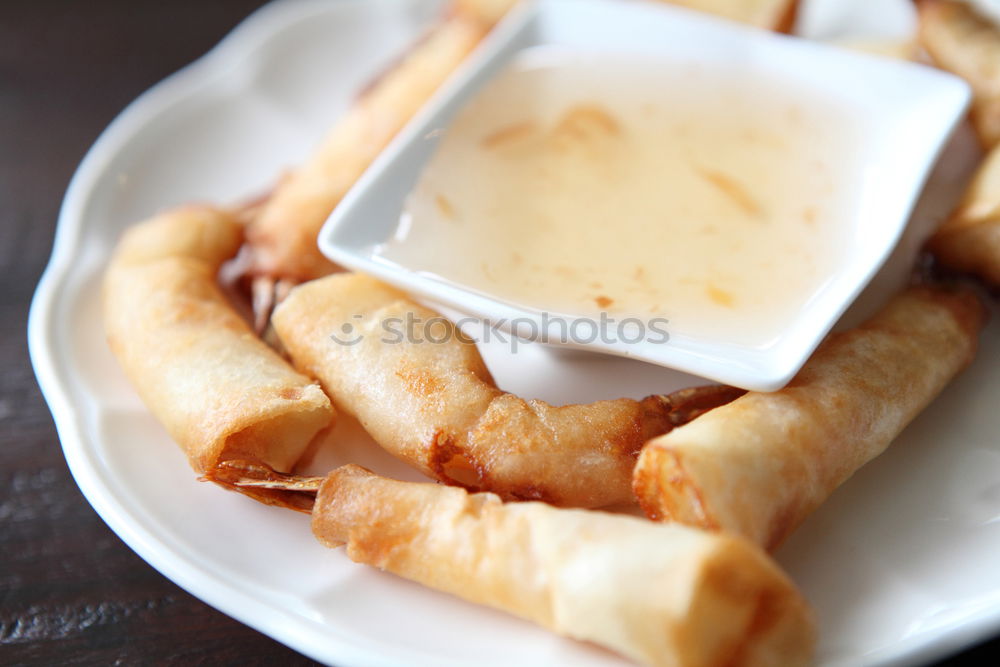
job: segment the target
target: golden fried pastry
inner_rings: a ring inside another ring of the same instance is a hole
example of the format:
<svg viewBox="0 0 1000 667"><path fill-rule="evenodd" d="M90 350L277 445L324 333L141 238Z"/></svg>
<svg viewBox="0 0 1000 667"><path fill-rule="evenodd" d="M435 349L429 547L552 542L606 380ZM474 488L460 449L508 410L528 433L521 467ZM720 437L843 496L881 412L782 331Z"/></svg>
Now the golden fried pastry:
<svg viewBox="0 0 1000 667"><path fill-rule="evenodd" d="M217 209L193 206L169 211L129 229L120 241L104 279L103 294L104 322L110 347L147 406L186 453L193 468L203 474L229 458L258 460L277 470L289 471L317 433L332 424L336 413L318 384L297 372L257 336L230 305L217 283L218 267L235 253L242 241L242 228L229 214Z"/></svg>
<svg viewBox="0 0 1000 667"><path fill-rule="evenodd" d="M810 609L792 583L765 554L745 540L677 525L656 524L640 518L583 510L558 509L538 502L503 504L497 496L485 493L470 495L462 489L385 479L356 466L346 466L331 473L319 489L311 523L318 540L331 547L346 545L348 557L479 604L484 604L528 619L564 636L595 642L644 664L671 666L732 665L804 665L810 662L815 633Z"/></svg>
<svg viewBox="0 0 1000 667"><path fill-rule="evenodd" d="M921 287L908 289L862 327L829 336L787 387L774 393L752 392L646 444L634 472L634 490L648 517L739 534L771 550L856 470L886 449L893 439L973 358L985 311L974 294Z"/></svg>

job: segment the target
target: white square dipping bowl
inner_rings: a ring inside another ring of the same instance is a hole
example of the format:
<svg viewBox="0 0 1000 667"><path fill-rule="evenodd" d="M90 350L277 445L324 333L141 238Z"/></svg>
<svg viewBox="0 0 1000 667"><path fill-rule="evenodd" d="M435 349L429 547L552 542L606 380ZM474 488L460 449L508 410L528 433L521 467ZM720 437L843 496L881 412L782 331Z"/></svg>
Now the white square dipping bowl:
<svg viewBox="0 0 1000 667"><path fill-rule="evenodd" d="M822 93L857 115L865 141L865 170L858 214L850 221L845 256L830 280L806 303L782 334L764 346L750 347L727 341L671 336L667 342L575 341L560 340L557 344L637 358L743 388L772 392L787 383L879 269L897 244L924 183L940 151L969 103L970 89L961 79L928 67L855 53L789 36L774 34L659 3L615 0L537 0L523 5L506 18L443 86L372 165L329 218L318 239L322 252L336 263L374 276L402 289L498 325L516 334L528 328L553 342L566 326L534 309L523 308L375 257L375 248L394 236L405 201L437 146L441 131L477 90L525 48L547 46L601 53L655 55L659 61L693 63L735 62L803 88L806 94Z"/></svg>

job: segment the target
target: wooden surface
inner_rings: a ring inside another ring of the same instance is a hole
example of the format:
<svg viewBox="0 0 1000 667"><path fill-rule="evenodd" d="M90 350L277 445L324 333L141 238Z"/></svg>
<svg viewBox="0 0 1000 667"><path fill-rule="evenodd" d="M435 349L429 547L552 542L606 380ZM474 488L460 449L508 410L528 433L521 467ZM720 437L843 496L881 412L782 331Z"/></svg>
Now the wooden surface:
<svg viewBox="0 0 1000 667"><path fill-rule="evenodd" d="M29 300L50 253L59 204L73 171L99 133L128 102L157 81L204 53L259 4L260 0L176 0L159 3L115 1L3 1L0 5L0 216L0 270L5 288L0 304L2 371L0 378L0 592L0 664L60 665L65 664L280 664L288 666L314 664L297 653L218 612L183 591L142 561L107 528L81 495L66 468L51 417L37 387L28 360L25 332Z"/></svg>
<svg viewBox="0 0 1000 667"><path fill-rule="evenodd" d="M65 465L51 417L38 389L28 361L25 333L29 301L50 251L60 201L74 169L98 134L131 99L165 76L204 53L259 4L260 0L177 0L160 3L127 2L123 0L53 1L4 0L0 5L0 267L5 291L0 299L0 435L0 664L280 664L287 665L315 664L287 648L221 614L179 589L138 558L104 525L80 494ZM1000 664L1000 640L953 658L950 664Z"/></svg>

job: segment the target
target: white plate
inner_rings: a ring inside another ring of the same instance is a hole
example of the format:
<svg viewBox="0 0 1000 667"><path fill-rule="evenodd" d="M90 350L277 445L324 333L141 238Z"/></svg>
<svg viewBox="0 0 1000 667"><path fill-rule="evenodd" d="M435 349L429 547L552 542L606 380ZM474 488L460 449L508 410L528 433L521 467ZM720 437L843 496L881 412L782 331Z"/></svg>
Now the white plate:
<svg viewBox="0 0 1000 667"><path fill-rule="evenodd" d="M53 256L33 303L29 329L32 358L40 383L53 412L69 465L84 494L109 525L144 559L187 590L226 613L318 660L339 664L478 664L614 665L622 662L608 652L556 637L523 621L466 603L350 562L340 550L327 550L313 540L305 516L260 505L196 480L179 450L141 404L105 345L99 314L99 281L112 246L123 227L165 206L192 200L232 201L266 188L279 170L301 158L365 79L388 63L427 22L441 3L410 0L284 2L264 8L204 59L167 80L132 104L99 139L74 177L62 209ZM928 660L1000 631L1000 419L999 322L994 316L977 363L920 416L888 453L859 473L798 531L777 556L818 610L822 634L820 658L826 664L882 664ZM515 355L498 342L483 349L501 387L556 403L667 391L693 382L688 376L627 360L600 356L551 356L536 345L522 346ZM350 423L341 425L320 467L352 460L393 475L414 475L369 443ZM932 191L953 194L969 163L959 145L932 180ZM918 216L933 218L940 210L925 201Z"/></svg>

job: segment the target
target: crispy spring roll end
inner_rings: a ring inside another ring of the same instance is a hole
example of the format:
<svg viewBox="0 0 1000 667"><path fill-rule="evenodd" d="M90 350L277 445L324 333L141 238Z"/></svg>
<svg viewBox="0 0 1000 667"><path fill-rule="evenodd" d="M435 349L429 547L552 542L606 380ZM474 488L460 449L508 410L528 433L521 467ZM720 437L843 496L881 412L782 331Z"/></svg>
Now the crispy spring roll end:
<svg viewBox="0 0 1000 667"><path fill-rule="evenodd" d="M1000 148L995 148L989 152L980 165L972 181L967 188L959 205L929 241L927 247L940 264L952 270L975 275L993 287L1000 287ZM997 115L1000 119L1000 108Z"/></svg>
<svg viewBox="0 0 1000 667"><path fill-rule="evenodd" d="M354 561L367 562L362 554L371 543L359 538L361 533L357 528L366 528L377 533L383 544L404 539L402 526L408 519L399 514L400 506L386 495L387 485L400 484L377 475L362 466L348 464L331 471L320 486L313 511L312 528L317 539L326 547L333 548L349 545L348 554ZM383 503L390 521L380 521L377 512L372 511ZM418 505L413 505L412 512L416 514L424 510ZM456 488L454 494L463 494L467 492ZM379 568L387 569L382 563Z"/></svg>
<svg viewBox="0 0 1000 667"><path fill-rule="evenodd" d="M320 488L313 514L312 528L319 541L330 547L346 545L348 557L469 600L528 619L561 635L602 645L647 665L808 665L815 640L814 622L807 604L786 576L760 549L739 538L600 512L556 508L537 502L503 504L496 495L425 483L406 483L381 478L358 466L346 466L331 473Z"/></svg>
<svg viewBox="0 0 1000 667"><path fill-rule="evenodd" d="M288 472L297 464L308 444L328 429L333 420L332 411L327 398L317 385L287 389L280 393L280 397L290 403L300 403L294 409L283 413L277 410L274 416L260 420L228 436L219 455L212 459L216 461L247 460L265 462L277 471Z"/></svg>
<svg viewBox="0 0 1000 667"><path fill-rule="evenodd" d="M1000 288L1000 219L992 219L970 226L959 226L943 228L929 241L928 248L942 264L953 270L978 276L990 286Z"/></svg>
<svg viewBox="0 0 1000 667"><path fill-rule="evenodd" d="M644 512L653 520L677 522L709 530L722 530L741 535L770 550L778 546L793 529L861 466L884 451L894 438L973 358L986 310L971 290L914 287L897 296L883 311L858 328L830 335L786 388L772 393L752 392L646 444L633 473L633 490Z"/></svg>
<svg viewBox="0 0 1000 667"><path fill-rule="evenodd" d="M656 521L671 521L710 530L719 530L719 525L707 511L698 488L687 474L679 453L662 447L651 446L644 449L633 475L633 490L640 507L649 519Z"/></svg>
<svg viewBox="0 0 1000 667"><path fill-rule="evenodd" d="M254 334L227 299L216 281L220 265L234 255L243 239L240 222L226 212L206 206L189 206L168 211L130 228L119 243L105 276L103 287L103 318L110 348L146 405L184 450L193 469L204 474L226 459L255 459L279 471L290 471L317 433L332 424L336 413L319 385L299 373Z"/></svg>

